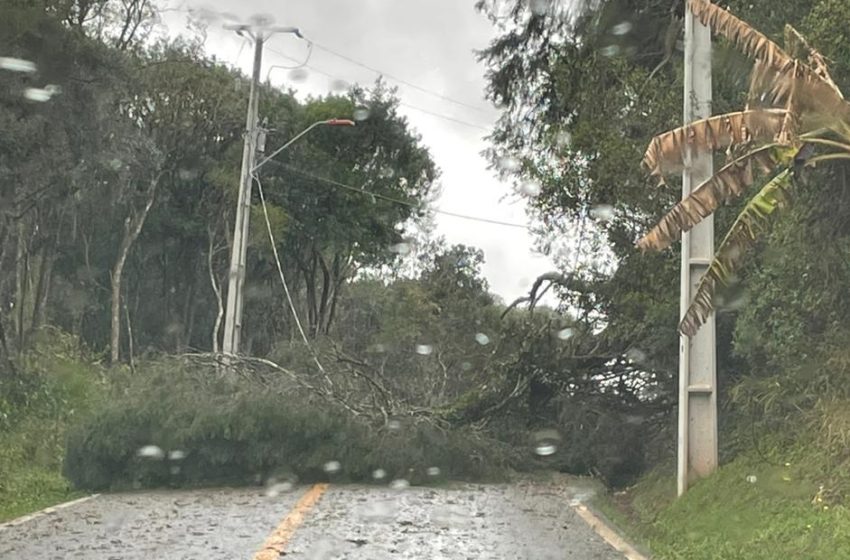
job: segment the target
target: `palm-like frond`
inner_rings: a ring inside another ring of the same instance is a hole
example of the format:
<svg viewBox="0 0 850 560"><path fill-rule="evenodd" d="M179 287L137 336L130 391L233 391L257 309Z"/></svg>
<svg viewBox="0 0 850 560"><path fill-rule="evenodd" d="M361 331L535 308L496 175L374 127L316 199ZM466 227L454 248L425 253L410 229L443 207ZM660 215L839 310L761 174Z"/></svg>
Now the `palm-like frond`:
<svg viewBox="0 0 850 560"><path fill-rule="evenodd" d="M748 142L774 140L782 130L787 111L780 109L768 110L753 110L723 114L700 120L664 133L653 138L644 156L643 165L663 183L663 175L682 171L688 149L695 153L719 149Z"/></svg>
<svg viewBox="0 0 850 560"><path fill-rule="evenodd" d="M710 266L699 282L691 304L679 326L679 331L688 336L693 336L704 322L713 309L713 297L718 285L727 283L732 271L739 263L745 251L753 246L760 235L765 232L773 215L789 203L793 176L790 168L785 168L766 183L759 193L751 199L734 223L718 249Z"/></svg>
<svg viewBox="0 0 850 560"><path fill-rule="evenodd" d="M679 238L682 233L690 230L704 218L714 212L717 207L740 195L748 187L752 184L759 173L767 173L773 170L779 165L790 163L797 150L793 146L778 144L769 144L748 153L728 163L707 180L694 189L689 196L675 205L659 222L654 228L638 241L637 246L643 250L663 250Z"/></svg>

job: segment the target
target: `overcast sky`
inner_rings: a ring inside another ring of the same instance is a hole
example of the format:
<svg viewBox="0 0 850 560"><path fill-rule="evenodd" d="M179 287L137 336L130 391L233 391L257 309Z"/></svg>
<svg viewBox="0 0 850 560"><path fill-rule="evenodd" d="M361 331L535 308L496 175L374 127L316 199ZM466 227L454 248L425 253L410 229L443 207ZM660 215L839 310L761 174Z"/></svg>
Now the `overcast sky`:
<svg viewBox="0 0 850 560"><path fill-rule="evenodd" d="M473 9L474 0L211 0L207 1L171 0L163 19L171 34L185 32L186 9L207 10L245 21L258 14L270 16L276 25L299 27L306 38L366 66L381 70L389 84L399 86L400 110L418 132L441 171L442 194L434 206L443 210L519 224L528 223L523 203L510 193L511 187L497 179L480 153L488 145L483 138L499 116L497 111L484 97L484 66L475 60L474 50L484 48L496 33L488 20ZM492 290L508 302L525 293L536 276L553 268L549 259L532 251L532 235L524 229L502 226L437 215L437 234L445 236L450 243L463 243L481 248L485 254L484 272ZM332 90L334 80L326 74L350 83L372 84L378 74L315 46L306 68L298 72L275 68L270 75L272 83L294 88L301 94L323 95ZM252 46L233 32L222 31L223 19L208 24L207 52L250 73ZM292 59L303 61L308 53L307 44L291 35L277 35L268 40L264 58L264 79L272 65L294 66ZM411 83L439 95L428 93L390 79L388 75Z"/></svg>

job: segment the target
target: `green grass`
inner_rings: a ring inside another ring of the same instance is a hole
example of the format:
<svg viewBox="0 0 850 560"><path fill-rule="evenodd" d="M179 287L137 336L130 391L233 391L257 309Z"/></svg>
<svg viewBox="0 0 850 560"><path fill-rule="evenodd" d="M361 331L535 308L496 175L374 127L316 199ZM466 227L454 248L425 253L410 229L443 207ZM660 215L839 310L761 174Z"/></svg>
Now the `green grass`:
<svg viewBox="0 0 850 560"><path fill-rule="evenodd" d="M3 473L7 476L0 485L0 523L54 505L81 497L84 493L73 490L67 481L56 469L51 470L42 468L22 468L10 473Z"/></svg>
<svg viewBox="0 0 850 560"><path fill-rule="evenodd" d="M816 499L820 485L806 475L818 471L809 458L820 457L813 449L813 454L795 453L787 464L773 464L747 457L741 457L722 467L711 477L694 485L681 499L675 499L675 479L664 471L651 472L624 496L610 496L598 502L598 506L640 543L646 543L656 559L706 560L843 559L850 558L850 510L840 503L831 504ZM755 482L747 481L754 476Z"/></svg>

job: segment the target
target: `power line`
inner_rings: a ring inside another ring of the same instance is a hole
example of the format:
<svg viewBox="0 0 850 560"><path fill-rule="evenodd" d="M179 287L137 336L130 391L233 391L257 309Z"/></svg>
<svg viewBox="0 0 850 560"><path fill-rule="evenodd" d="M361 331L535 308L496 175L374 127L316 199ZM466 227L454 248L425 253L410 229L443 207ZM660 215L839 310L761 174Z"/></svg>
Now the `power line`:
<svg viewBox="0 0 850 560"><path fill-rule="evenodd" d="M373 72L417 90L424 93L472 110L478 111L482 113L487 113L484 109L452 98L435 91L413 83L361 62L318 43L314 42L315 47L355 65Z"/></svg>
<svg viewBox="0 0 850 560"><path fill-rule="evenodd" d="M346 190L354 192L406 206L415 208L419 205L404 200L381 194L372 192L343 183L305 171L296 167L273 160L269 160L269 162L303 176L308 177L320 182ZM427 209L432 212L457 218L497 225L524 229L529 230L527 225L468 215L434 208Z"/></svg>
<svg viewBox="0 0 850 560"><path fill-rule="evenodd" d="M450 116L438 113L401 101L399 101L399 105L439 118L469 127L489 132L489 128L484 126L466 121ZM291 67L294 68L305 67L310 69L317 73L332 79L341 81L345 81L340 77L325 71L303 61L298 67ZM294 58L268 46L268 50L293 62L299 62Z"/></svg>

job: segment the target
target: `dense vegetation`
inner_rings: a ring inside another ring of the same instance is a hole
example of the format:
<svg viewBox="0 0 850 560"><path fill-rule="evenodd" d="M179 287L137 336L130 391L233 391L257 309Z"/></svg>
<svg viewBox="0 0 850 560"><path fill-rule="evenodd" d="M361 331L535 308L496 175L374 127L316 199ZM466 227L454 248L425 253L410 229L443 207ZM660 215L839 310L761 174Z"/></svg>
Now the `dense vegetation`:
<svg viewBox="0 0 850 560"><path fill-rule="evenodd" d="M850 314L845 289L850 281L847 163L803 170L793 203L744 260L730 286L716 296L723 463L722 473L673 506L664 467L673 456L678 334L678 247L643 255L634 245L678 200L678 186L658 187L639 165L650 138L681 123L681 1L602 0L569 10L554 2L477 2L499 27L501 35L479 55L488 72L490 98L504 110L490 143L493 166L526 196L543 251L558 263L521 302L501 302L487 290L480 251L429 237L427 202L435 195L438 170L408 122L397 114L395 93L383 83L302 101L264 85L260 104L275 146L317 119L369 115L351 129L318 129L262 171L274 238L309 345L302 340L279 279L259 204L252 219L246 313L245 359L223 365L217 354L245 106L246 77L205 55L200 41L157 39L148 2L1 2L0 55L33 61L36 72L0 70L0 111L0 150L0 502L17 504L0 511L5 517L70 492L58 468L79 488L334 477L363 481L382 468L388 476L427 480L430 467L449 477L489 477L539 466L597 475L613 486L627 486L648 469L660 469L639 484L626 510L652 538L661 557L709 557L711 523L674 546L685 513L701 508L723 519L737 507L744 522L752 509L803 512L793 524L753 524L713 557L748 557L764 538L789 543L808 525L837 527L818 549L790 548L815 557L846 533L845 501L849 493L847 348ZM841 0L733 2L723 4L779 42L786 22L792 24L825 56L838 87L850 93L850 7ZM722 39L715 44L715 113L738 110L746 100L751 63ZM717 209L717 231L727 230L743 204ZM547 289L558 295L558 309L542 308L537 301ZM316 175L363 188L365 194L333 188ZM728 507L711 509L710 496L724 488Z"/></svg>

